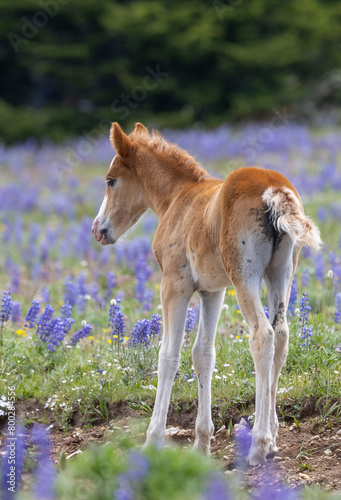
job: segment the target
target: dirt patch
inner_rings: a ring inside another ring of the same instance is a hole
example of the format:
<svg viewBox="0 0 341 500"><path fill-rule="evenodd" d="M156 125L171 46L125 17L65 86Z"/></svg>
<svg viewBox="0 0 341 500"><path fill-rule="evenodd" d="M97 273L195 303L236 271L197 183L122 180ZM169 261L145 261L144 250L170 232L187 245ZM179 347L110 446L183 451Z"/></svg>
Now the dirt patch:
<svg viewBox="0 0 341 500"><path fill-rule="evenodd" d="M264 480L265 471L271 470L271 481L276 482L283 480L294 486L315 483L323 485L328 489L341 490L341 421L334 416L330 416L325 420L321 414L321 407L316 408L316 401L312 398L301 403L299 411L296 403L294 409L287 404L286 415L280 423L278 442L279 450L275 457L267 461L267 469L263 466L247 468L245 462L236 460L234 430L230 437L227 431L230 421L234 426L242 417L239 408L229 408L222 416L219 407L212 407L213 418L216 425L216 432L212 441L212 457L217 460L225 474L240 474L249 486L255 486ZM73 408L68 430L60 428L52 413L35 399L16 403L17 414L23 416L28 424L38 420L53 426L50 431L53 444L53 460L58 463L62 452L69 459L80 453L90 442L105 442L117 433L126 433L132 436L141 445L145 436L136 422L148 421L148 416L142 411L133 409L125 402L108 405L108 421L95 421L90 425L84 423L84 416L76 404ZM167 423L167 439L189 448L194 442L194 430L197 411L196 403L187 403L171 407ZM295 410L301 416L297 427L291 416ZM5 419L0 424L4 427Z"/></svg>

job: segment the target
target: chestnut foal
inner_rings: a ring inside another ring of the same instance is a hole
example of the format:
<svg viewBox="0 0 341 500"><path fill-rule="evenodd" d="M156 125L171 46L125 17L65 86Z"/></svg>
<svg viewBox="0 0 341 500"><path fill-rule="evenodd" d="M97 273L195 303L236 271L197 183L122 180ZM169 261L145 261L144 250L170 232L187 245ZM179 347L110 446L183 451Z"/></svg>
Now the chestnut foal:
<svg viewBox="0 0 341 500"><path fill-rule="evenodd" d="M287 306L293 277L302 245L319 248L321 242L318 229L304 213L302 203L296 190L284 176L274 171L258 168L242 168L234 171L223 181L213 178L187 153L164 139L157 131L149 132L143 125L137 124L135 129L128 137L115 122L110 131L111 142L117 154L112 161L106 177L107 186L105 198L93 226L94 237L103 245L115 243L150 207L158 216L158 226L153 243L153 252L163 274L161 288L164 328L158 368L158 386L154 410L147 433L147 443L163 441L172 385L179 365L188 302L196 290L200 297L200 319L198 333L193 349L193 362L198 378L199 403L195 446L206 453L210 452L210 442L214 429L211 417L211 378L215 363L214 339L227 286L234 286L239 306L250 330L249 344L256 370L256 413L252 436L252 443L248 458L251 465L263 463L267 455L275 452L278 423L276 412L276 396L279 373L287 357L289 332L286 315ZM270 321L265 315L260 298L261 281L264 277L269 295Z"/></svg>

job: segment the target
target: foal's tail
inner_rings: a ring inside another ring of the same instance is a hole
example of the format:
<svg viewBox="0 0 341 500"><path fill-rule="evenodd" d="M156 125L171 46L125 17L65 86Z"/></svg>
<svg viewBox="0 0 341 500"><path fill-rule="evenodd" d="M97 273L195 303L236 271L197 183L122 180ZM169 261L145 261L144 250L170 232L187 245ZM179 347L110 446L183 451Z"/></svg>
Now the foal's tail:
<svg viewBox="0 0 341 500"><path fill-rule="evenodd" d="M274 226L277 231L287 233L295 243L313 247L318 250L322 244L320 236L320 232L318 228L310 218L304 214L303 208L299 200L292 190L284 186L278 187L273 186L266 189L262 196L262 200L268 207Z"/></svg>

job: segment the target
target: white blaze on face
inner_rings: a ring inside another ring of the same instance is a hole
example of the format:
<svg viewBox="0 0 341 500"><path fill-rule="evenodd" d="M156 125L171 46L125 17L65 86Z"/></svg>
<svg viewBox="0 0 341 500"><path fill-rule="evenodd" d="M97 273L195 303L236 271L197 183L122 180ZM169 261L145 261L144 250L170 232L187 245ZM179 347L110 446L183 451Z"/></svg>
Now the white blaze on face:
<svg viewBox="0 0 341 500"><path fill-rule="evenodd" d="M101 206L98 214L93 223L92 230L94 234L96 239L99 241L101 237L99 230L101 225L105 210L107 202L107 195L105 195L104 199Z"/></svg>
<svg viewBox="0 0 341 500"><path fill-rule="evenodd" d="M103 218L107 202L108 197L106 194L100 208L99 212L94 221L92 226L92 230L94 234L97 241L99 241L101 238L99 231ZM110 165L111 168L116 157L117 156L115 156L112 161Z"/></svg>

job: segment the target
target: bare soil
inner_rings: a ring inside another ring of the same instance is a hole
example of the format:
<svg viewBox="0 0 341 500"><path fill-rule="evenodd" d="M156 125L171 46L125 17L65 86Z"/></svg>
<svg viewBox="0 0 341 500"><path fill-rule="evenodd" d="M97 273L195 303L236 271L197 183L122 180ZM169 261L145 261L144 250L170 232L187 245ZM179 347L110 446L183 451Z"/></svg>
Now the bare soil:
<svg viewBox="0 0 341 500"><path fill-rule="evenodd" d="M313 398L302 403L298 427L289 416L280 422L278 441L279 451L273 458L267 459L267 466L247 467L245 461L239 460L236 454L234 437L236 432L235 425L243 418L247 419L248 415L241 415L238 408L230 408L220 421L220 428L217 428L212 442L212 458L217 460L225 474L239 474L251 488L263 481L265 470L271 470L271 481L277 483L283 480L295 487L305 484L319 484L329 490L341 490L341 421L334 416L329 416L326 420L316 408L316 402ZM22 416L26 422L42 421L47 425L52 424L51 435L53 446L53 459L58 463L61 453L65 453L67 459L71 460L92 442L105 442L117 433L129 433L139 444L144 442L144 434L136 423L149 420L142 411L133 409L125 402L109 405L108 409L109 417L107 421L98 421L90 425L83 423L87 416L80 413L78 406L74 406L67 431L60 428L51 411L45 409L38 401L32 399L16 403L17 414ZM196 414L196 404L170 409L167 425L167 439L184 447L190 447L194 442L194 429ZM226 433L230 420L234 428L230 436ZM0 426L4 432L7 423L2 419ZM216 423L218 409L214 409L213 418ZM2 431L0 430L1 443L4 443Z"/></svg>

